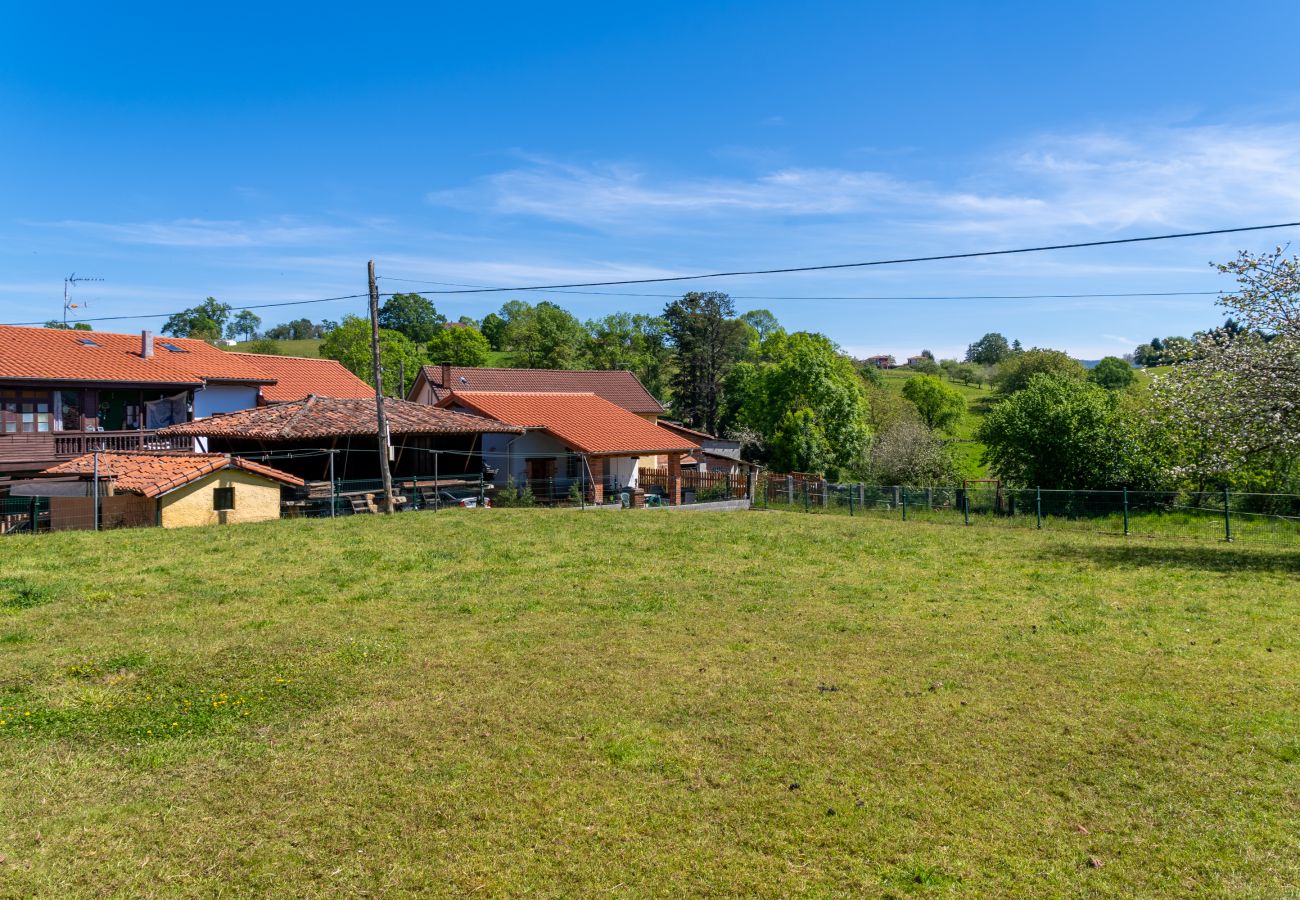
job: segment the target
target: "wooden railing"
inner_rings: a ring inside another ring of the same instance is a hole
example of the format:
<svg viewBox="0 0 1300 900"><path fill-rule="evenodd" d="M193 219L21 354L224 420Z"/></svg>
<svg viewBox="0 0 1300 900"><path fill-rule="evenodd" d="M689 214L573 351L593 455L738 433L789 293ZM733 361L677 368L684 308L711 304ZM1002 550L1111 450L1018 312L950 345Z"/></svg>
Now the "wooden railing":
<svg viewBox="0 0 1300 900"><path fill-rule="evenodd" d="M744 499L747 495L747 481L746 476L720 472L703 472L691 470L686 470L679 473L682 492L692 492L697 499ZM650 468L642 467L639 471L639 484L643 489L654 487L670 491L669 468Z"/></svg>
<svg viewBox="0 0 1300 900"><path fill-rule="evenodd" d="M157 450L193 450L193 437L159 437L155 431L127 431L63 432L8 434L0 434L0 463L11 462L32 463L46 461L51 463L78 456L97 450L124 451Z"/></svg>

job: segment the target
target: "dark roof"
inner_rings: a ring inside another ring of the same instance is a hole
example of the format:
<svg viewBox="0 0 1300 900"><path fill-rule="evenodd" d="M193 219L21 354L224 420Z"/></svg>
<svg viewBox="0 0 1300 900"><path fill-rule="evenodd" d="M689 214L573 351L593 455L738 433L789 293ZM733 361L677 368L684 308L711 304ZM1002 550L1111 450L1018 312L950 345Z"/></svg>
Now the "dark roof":
<svg viewBox="0 0 1300 900"><path fill-rule="evenodd" d="M624 370L562 370L472 367L450 366L450 385L442 384L442 366L432 365L422 367L422 373L432 387L435 403L445 398L450 391L495 391L541 393L592 393L633 413L658 415L665 411L663 406L653 397L632 372Z"/></svg>
<svg viewBox="0 0 1300 900"><path fill-rule="evenodd" d="M157 452L105 452L97 454L98 475L103 479L112 481L116 490L151 497L157 497L196 481L209 474L228 468L236 468L289 485L301 487L305 483L302 479L262 464L217 453ZM96 454L87 454L43 470L41 476L92 476L96 471Z"/></svg>
<svg viewBox="0 0 1300 900"><path fill-rule="evenodd" d="M661 453L694 450L698 445L592 393L456 391L442 403L463 405L489 416L527 428L537 428L550 433L570 447L584 453L621 455Z"/></svg>
<svg viewBox="0 0 1300 900"><path fill-rule="evenodd" d="M214 416L161 429L158 434L282 441L353 435L378 435L374 398L330 398L313 396L303 399ZM384 407L391 434L443 434L522 433L522 428L491 419L398 399L385 399Z"/></svg>
<svg viewBox="0 0 1300 900"><path fill-rule="evenodd" d="M138 383L197 386L209 381L261 384L272 384L276 379L241 355L228 353L199 340L164 337L155 338L153 357L141 356L141 335L57 329L0 326L0 380ZM173 344L179 352L166 349L163 344Z"/></svg>

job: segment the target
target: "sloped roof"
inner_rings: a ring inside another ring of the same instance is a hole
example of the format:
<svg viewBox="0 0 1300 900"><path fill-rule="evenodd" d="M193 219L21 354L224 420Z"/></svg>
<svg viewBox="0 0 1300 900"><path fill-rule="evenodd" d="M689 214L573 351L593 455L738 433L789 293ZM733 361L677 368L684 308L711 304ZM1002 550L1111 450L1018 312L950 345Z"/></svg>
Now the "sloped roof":
<svg viewBox="0 0 1300 900"><path fill-rule="evenodd" d="M595 454L619 454L683 452L697 449L697 444L658 426L593 393L456 391L441 403L462 405L483 414L518 426L545 430L575 450Z"/></svg>
<svg viewBox="0 0 1300 900"><path fill-rule="evenodd" d="M120 453L116 452L100 452L98 456L98 470L100 478L112 480L115 490L139 494L149 498L158 497L226 468L236 468L292 486L302 486L305 482L300 478L262 464L217 453L151 452ZM76 475L89 477L95 473L95 454L87 454L42 471L41 476Z"/></svg>
<svg viewBox="0 0 1300 900"><path fill-rule="evenodd" d="M248 361L245 354L228 353L199 340L164 337L155 337L154 354L150 359L141 356L141 336L100 332L8 326L0 326L0 380L151 383L198 386L207 381L223 381L253 384L268 384L275 378ZM181 352L166 350L164 343L175 345ZM93 340L95 347L80 343Z"/></svg>
<svg viewBox="0 0 1300 900"><path fill-rule="evenodd" d="M275 384L262 388L262 396L269 403L298 400L313 395L341 398L359 398L373 397L374 389L338 362L331 359L256 354L228 351L228 355L240 357L275 380Z"/></svg>
<svg viewBox="0 0 1300 900"><path fill-rule="evenodd" d="M435 402L439 402L451 392L474 391L549 393L592 393L631 412L642 414L659 414L665 411L663 406L653 397L632 372L624 370L558 370L450 366L450 385L442 384L442 366L431 365L422 367L422 373L432 387Z"/></svg>
<svg viewBox="0 0 1300 900"><path fill-rule="evenodd" d="M158 434L279 441L288 441L356 435L378 435L374 398L334 398L313 396L303 399L214 416L161 429ZM522 428L491 419L403 400L385 399L384 407L391 434L444 434L521 433Z"/></svg>

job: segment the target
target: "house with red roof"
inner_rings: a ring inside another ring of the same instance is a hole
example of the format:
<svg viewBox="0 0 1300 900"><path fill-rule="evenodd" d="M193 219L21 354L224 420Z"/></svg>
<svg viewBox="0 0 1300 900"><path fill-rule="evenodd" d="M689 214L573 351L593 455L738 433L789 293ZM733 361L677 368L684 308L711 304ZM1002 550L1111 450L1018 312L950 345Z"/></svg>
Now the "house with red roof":
<svg viewBox="0 0 1300 900"><path fill-rule="evenodd" d="M700 449L697 442L666 429L595 392L452 390L438 402L438 406L491 418L523 429L522 436L483 435L482 451L485 464L496 470L497 486L528 483L536 497L556 500L567 496L574 484L582 486L593 501L600 504L607 493L637 488L640 461L666 455L670 472L680 474L681 457ZM679 490L669 501L680 502Z"/></svg>
<svg viewBox="0 0 1300 900"><path fill-rule="evenodd" d="M195 339L156 337L148 331L135 335L55 329L0 326L0 476L29 474L95 449L115 451L195 450L194 441L157 435L158 430L170 425L325 391L347 397L370 396L371 388L336 362L227 352Z"/></svg>
<svg viewBox="0 0 1300 900"><path fill-rule="evenodd" d="M632 372L624 370L557 370L452 366L447 363L436 366L423 366L413 383L407 399L435 406L455 392L591 393L653 423L666 410Z"/></svg>

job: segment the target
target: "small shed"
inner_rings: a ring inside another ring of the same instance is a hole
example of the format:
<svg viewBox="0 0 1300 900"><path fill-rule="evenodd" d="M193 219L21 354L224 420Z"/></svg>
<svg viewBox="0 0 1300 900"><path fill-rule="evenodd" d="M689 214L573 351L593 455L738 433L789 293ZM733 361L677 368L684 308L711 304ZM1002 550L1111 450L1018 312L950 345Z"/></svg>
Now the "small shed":
<svg viewBox="0 0 1300 900"><path fill-rule="evenodd" d="M303 488L303 479L256 462L217 453L152 452L87 454L45 470L37 477L59 487L50 498L50 530L88 529L95 527L94 482L98 476L100 501L99 517L100 527L152 526L175 527L260 521L280 518L282 488Z"/></svg>

